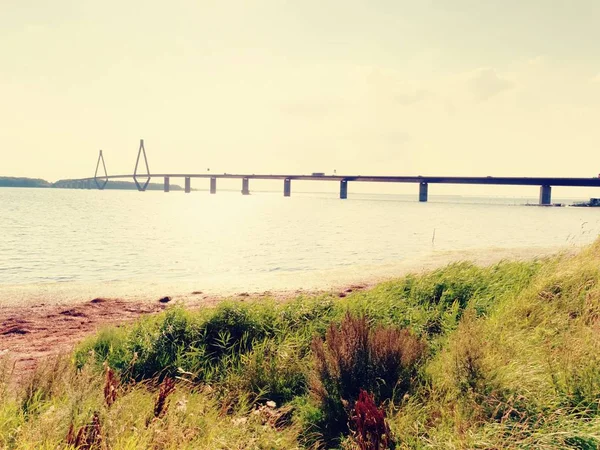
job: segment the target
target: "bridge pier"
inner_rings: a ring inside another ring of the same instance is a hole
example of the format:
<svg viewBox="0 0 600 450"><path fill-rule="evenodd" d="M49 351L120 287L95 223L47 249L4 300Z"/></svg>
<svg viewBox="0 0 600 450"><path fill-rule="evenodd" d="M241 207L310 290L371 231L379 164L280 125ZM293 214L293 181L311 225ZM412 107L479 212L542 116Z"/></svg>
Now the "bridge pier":
<svg viewBox="0 0 600 450"><path fill-rule="evenodd" d="M216 177L211 177L210 180L210 193L212 194L216 194L216 191L217 181Z"/></svg>
<svg viewBox="0 0 600 450"><path fill-rule="evenodd" d="M551 203L551 186L549 185L542 185L543 186L540 186L539 205L550 205Z"/></svg>
<svg viewBox="0 0 600 450"><path fill-rule="evenodd" d="M185 193L190 193L191 191L191 181L190 177L185 177Z"/></svg>
<svg viewBox="0 0 600 450"><path fill-rule="evenodd" d="M291 179L287 178L285 179L284 180L284 197L290 197L291 193Z"/></svg>
<svg viewBox="0 0 600 450"><path fill-rule="evenodd" d="M427 202L428 200L428 183L424 182L421 182L419 186L419 202Z"/></svg>
<svg viewBox="0 0 600 450"><path fill-rule="evenodd" d="M340 199L347 199L347 180L344 179L340 181Z"/></svg>
<svg viewBox="0 0 600 450"><path fill-rule="evenodd" d="M243 178L242 181L242 189L241 193L244 195L248 195L250 194L249 189L249 179L247 178Z"/></svg>
<svg viewBox="0 0 600 450"><path fill-rule="evenodd" d="M170 178L169 176L165 176L164 179L164 192L167 193L170 191Z"/></svg>

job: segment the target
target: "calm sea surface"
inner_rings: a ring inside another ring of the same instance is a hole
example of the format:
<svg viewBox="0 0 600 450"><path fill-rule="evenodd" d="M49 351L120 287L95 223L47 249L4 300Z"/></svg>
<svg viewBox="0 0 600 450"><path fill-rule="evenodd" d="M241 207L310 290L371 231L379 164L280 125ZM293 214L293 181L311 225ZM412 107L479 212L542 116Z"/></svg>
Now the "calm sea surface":
<svg viewBox="0 0 600 450"><path fill-rule="evenodd" d="M257 192L247 196L225 191L212 196L205 192L179 193L79 190L12 189L0 189L0 287L31 286L43 288L58 283L138 286L176 285L224 291L296 288L307 286L318 289L332 283L393 273L397 265L434 258L445 252L490 249L541 249L579 246L593 241L600 231L600 208L544 208L519 205L527 200L430 196L427 204L416 203L414 196L353 194L348 200L340 201L336 194L294 193L290 199L278 193Z"/></svg>

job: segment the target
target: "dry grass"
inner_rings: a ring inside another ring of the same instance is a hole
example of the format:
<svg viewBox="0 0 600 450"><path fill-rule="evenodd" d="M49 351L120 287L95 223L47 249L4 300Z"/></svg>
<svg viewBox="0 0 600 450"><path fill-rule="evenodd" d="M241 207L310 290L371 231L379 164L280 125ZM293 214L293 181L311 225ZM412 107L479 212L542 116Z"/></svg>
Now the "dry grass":
<svg viewBox="0 0 600 450"><path fill-rule="evenodd" d="M140 383L121 390L110 406L106 402L104 391L106 377L86 369L78 373L71 371L69 359L59 358L47 367L70 367L59 377L52 377L52 394L31 396L31 392L48 392L48 382L43 379L51 373L42 367L23 391L2 399L0 406L0 449L55 449L59 448L100 449L212 449L250 448L297 449L299 429L291 424L281 429L276 422L265 421L263 417L246 411L223 413L213 391L207 387L198 389L183 382L176 390L173 380L165 378L157 390L150 384ZM26 413L22 407L24 399L28 399ZM280 410L276 408L271 415L277 416Z"/></svg>

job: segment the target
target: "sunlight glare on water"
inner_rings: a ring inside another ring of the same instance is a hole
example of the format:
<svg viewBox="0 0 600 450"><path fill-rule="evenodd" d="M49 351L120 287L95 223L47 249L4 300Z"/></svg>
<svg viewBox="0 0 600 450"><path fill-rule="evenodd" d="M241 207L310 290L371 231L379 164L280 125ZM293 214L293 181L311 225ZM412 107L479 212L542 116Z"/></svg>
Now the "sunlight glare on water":
<svg viewBox="0 0 600 450"><path fill-rule="evenodd" d="M591 208L542 208L503 204L486 204L464 198L448 200L433 197L424 205L407 196L372 194L355 195L343 202L334 194L295 194L286 199L279 193L258 193L248 196L224 191L212 196L205 192L181 193L40 189L1 189L0 194L0 285L26 285L46 283L92 283L119 282L141 285L146 283L208 286L216 290L297 288L307 284L316 287L344 279L379 274L399 263L429 257L441 252L501 248L537 248L578 246L593 241L600 229L598 210Z"/></svg>

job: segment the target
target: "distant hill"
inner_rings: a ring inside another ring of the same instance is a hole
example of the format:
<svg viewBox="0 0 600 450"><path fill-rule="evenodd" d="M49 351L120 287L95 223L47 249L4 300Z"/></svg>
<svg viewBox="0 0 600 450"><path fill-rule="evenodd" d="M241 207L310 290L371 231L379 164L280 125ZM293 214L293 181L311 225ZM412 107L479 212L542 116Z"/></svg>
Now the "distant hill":
<svg viewBox="0 0 600 450"><path fill-rule="evenodd" d="M40 188L47 188L52 187L52 184L45 180L37 178L15 177L4 177L0 176L0 187L17 187Z"/></svg>
<svg viewBox="0 0 600 450"><path fill-rule="evenodd" d="M60 180L54 183L51 183L45 180L36 178L16 177L4 177L0 176L0 187L42 188L62 188L71 180ZM106 185L105 189L124 190L137 190L137 187L134 182L124 181L114 181L110 180ZM163 183L150 183L147 188L147 190L163 190ZM170 184L170 190L177 191L184 190L181 186L174 184ZM92 188L96 190L96 185L92 181Z"/></svg>

